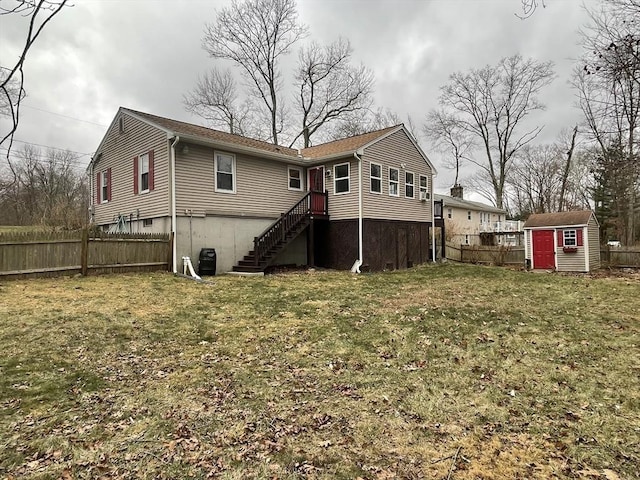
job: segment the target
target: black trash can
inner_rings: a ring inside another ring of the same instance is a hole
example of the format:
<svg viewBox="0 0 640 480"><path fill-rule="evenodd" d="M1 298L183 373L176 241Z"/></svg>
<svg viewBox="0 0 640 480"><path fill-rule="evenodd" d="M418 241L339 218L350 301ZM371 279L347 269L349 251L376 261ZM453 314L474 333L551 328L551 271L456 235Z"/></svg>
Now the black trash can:
<svg viewBox="0 0 640 480"><path fill-rule="evenodd" d="M200 276L207 275L216 275L216 252L214 248L202 248L199 255L198 269L198 273Z"/></svg>

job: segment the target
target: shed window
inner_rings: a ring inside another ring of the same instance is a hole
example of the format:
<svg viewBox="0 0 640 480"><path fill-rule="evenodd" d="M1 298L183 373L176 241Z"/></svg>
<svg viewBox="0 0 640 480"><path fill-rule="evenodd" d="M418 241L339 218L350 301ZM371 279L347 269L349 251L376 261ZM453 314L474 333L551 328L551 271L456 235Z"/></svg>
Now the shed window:
<svg viewBox="0 0 640 480"><path fill-rule="evenodd" d="M563 245L566 246L577 246L577 237L576 230L564 230L563 233Z"/></svg>
<svg viewBox="0 0 640 480"><path fill-rule="evenodd" d="M452 208L448 208L447 211L447 216L450 220L452 217Z"/></svg>
<svg viewBox="0 0 640 480"><path fill-rule="evenodd" d="M337 194L345 193L349 193L350 189L350 179L349 175L350 167L349 163L343 163L345 164L334 165L334 193Z"/></svg>
<svg viewBox="0 0 640 480"><path fill-rule="evenodd" d="M467 215L468 220L471 220L471 211L469 211L468 210Z"/></svg>

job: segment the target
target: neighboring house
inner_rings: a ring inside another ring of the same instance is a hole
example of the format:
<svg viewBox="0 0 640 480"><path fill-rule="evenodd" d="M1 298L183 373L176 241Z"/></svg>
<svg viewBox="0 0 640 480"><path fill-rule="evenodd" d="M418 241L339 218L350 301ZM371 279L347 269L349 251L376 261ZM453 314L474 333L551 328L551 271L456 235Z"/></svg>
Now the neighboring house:
<svg viewBox="0 0 640 480"><path fill-rule="evenodd" d="M451 196L435 194L435 199L442 202L444 219L449 240L453 243L467 245L520 245L522 240L522 230L523 222L506 220L507 211L481 203L463 199L463 186L455 185L451 190Z"/></svg>
<svg viewBox="0 0 640 480"><path fill-rule="evenodd" d="M300 150L272 144L124 108L120 108L88 167L92 182L92 221L104 229L123 219L132 232L174 232L174 271L184 255L196 259L201 248L216 248L219 271L263 271L271 265L312 265L342 269L362 267L373 270L403 268L430 260L430 230L435 225L444 229L441 219L434 219L433 180L435 169L405 127L400 125Z"/></svg>
<svg viewBox="0 0 640 480"><path fill-rule="evenodd" d="M599 225L593 211L587 210L552 213L534 214L530 215L524 225L525 239L525 260L529 268L538 269L550 269L561 271L587 272L600 268L600 256Z"/></svg>

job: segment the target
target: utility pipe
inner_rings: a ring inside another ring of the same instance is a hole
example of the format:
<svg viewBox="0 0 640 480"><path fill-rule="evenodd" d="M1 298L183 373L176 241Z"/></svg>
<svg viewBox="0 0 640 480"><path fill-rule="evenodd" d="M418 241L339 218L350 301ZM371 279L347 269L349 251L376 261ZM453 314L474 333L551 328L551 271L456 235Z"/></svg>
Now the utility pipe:
<svg viewBox="0 0 640 480"><path fill-rule="evenodd" d="M358 194L358 259L354 263L351 270L354 273L360 273L360 268L363 263L363 216L362 181L362 160L357 151L353 155L358 161L358 177L359 181ZM360 155L364 154L360 151Z"/></svg>
<svg viewBox="0 0 640 480"><path fill-rule="evenodd" d="M171 169L171 232L173 237L172 248L172 270L174 274L177 273L177 239L176 230L177 232L176 223L177 219L176 210L176 183L175 164L176 166L175 157L175 147L181 139L176 134L175 139L171 145L170 157Z"/></svg>
<svg viewBox="0 0 640 480"><path fill-rule="evenodd" d="M435 230L435 210L434 179L435 176L432 171L431 176L431 200L432 222L432 261L436 263L436 253ZM443 217L443 223L444 221L444 209L442 208L441 214ZM444 227L441 232L441 235L444 235Z"/></svg>

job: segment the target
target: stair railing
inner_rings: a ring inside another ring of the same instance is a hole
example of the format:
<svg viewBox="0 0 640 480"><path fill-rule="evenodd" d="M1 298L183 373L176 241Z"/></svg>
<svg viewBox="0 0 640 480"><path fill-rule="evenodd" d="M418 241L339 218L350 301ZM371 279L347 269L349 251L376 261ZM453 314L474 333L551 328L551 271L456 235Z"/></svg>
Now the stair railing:
<svg viewBox="0 0 640 480"><path fill-rule="evenodd" d="M327 215L327 193L319 192L308 192L305 196L298 201L294 206L281 216L259 236L254 238L254 262L257 266L268 252L280 242L284 243L288 234L298 228L302 222L309 218L312 212L312 204L316 207L317 203L312 203L319 196L324 196L324 211L322 214ZM317 214L320 212L313 212Z"/></svg>

